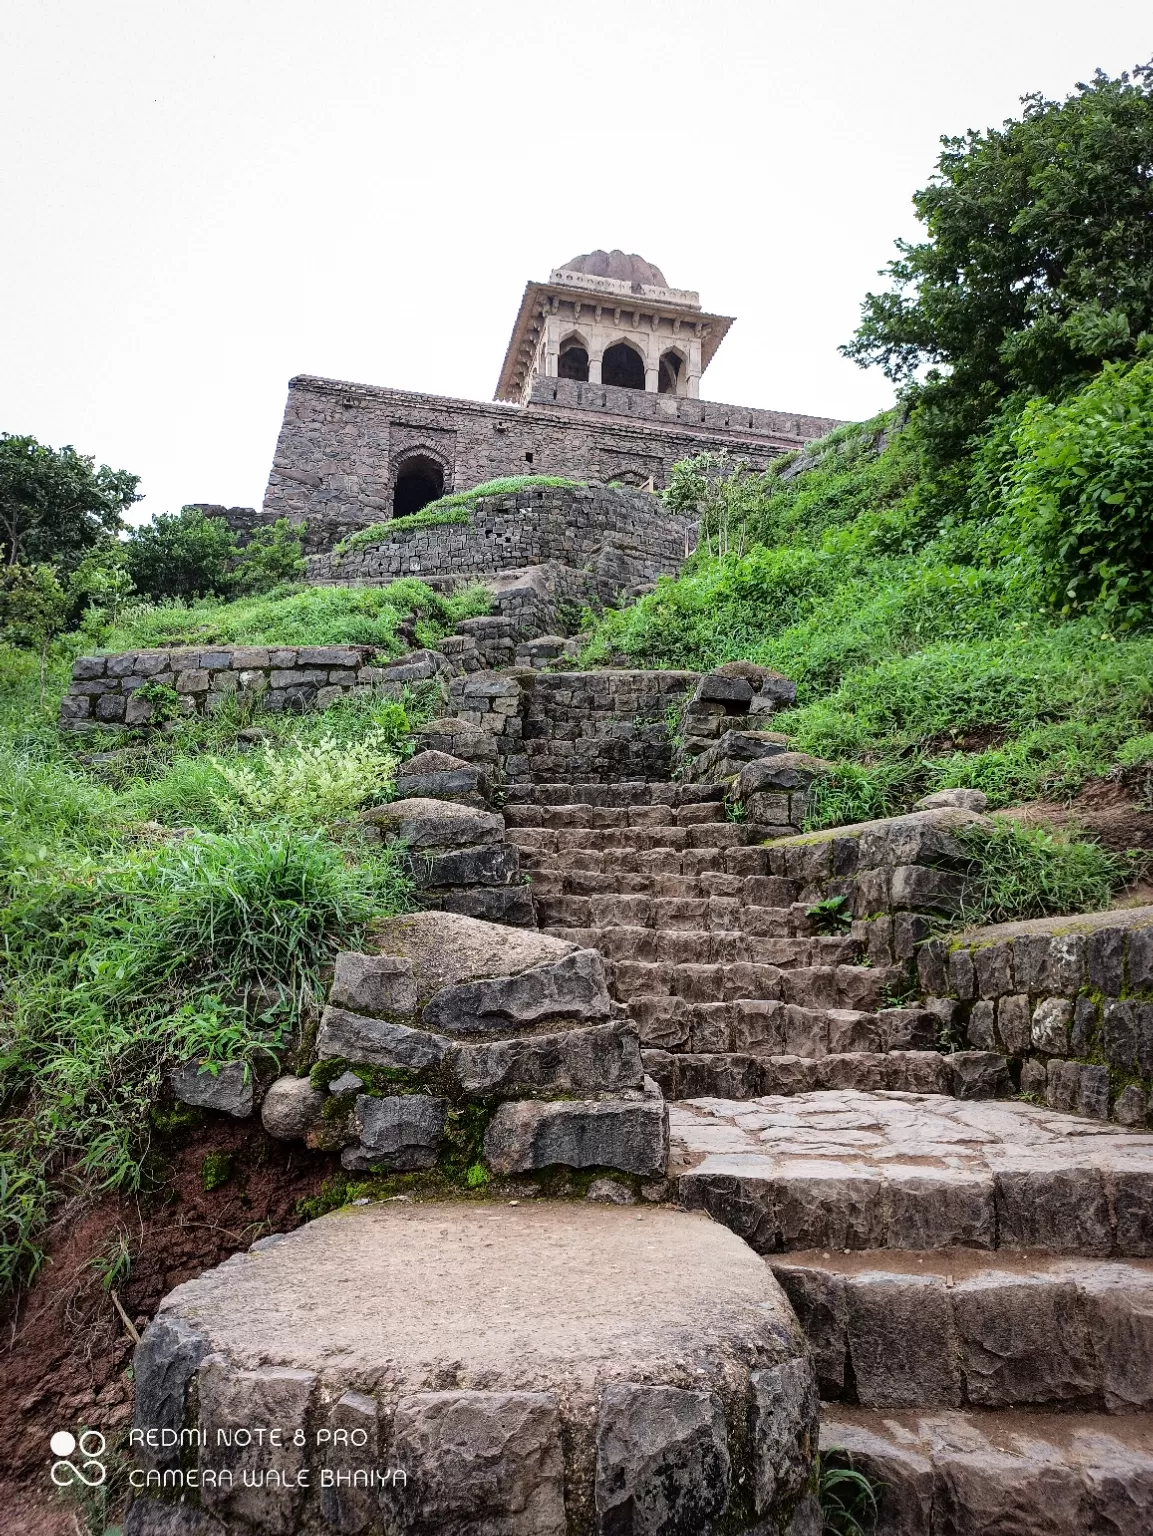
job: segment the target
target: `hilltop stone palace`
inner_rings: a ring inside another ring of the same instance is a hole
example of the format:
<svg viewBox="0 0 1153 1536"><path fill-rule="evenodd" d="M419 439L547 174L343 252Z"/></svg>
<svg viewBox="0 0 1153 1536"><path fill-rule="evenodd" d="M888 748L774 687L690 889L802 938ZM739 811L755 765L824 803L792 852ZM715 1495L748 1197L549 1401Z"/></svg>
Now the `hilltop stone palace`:
<svg viewBox="0 0 1153 1536"><path fill-rule="evenodd" d="M307 523L306 548L317 553L351 530L410 513L449 491L465 489L497 477L536 474L660 489L678 458L722 449L756 467L830 430L835 421L788 412L709 402L700 396L701 378L734 320L702 309L698 292L670 287L660 270L635 254L597 250L566 263L526 286L491 404L303 375L293 377L262 512L232 509L225 515L241 531L280 516Z"/></svg>

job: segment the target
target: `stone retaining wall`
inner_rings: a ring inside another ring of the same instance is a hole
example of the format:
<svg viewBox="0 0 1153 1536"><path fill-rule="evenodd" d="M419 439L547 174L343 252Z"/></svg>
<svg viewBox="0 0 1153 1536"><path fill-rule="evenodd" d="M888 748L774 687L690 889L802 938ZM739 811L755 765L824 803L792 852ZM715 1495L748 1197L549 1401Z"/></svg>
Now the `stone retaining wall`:
<svg viewBox="0 0 1153 1536"><path fill-rule="evenodd" d="M1043 1099L1052 1107L1131 1125L1146 1125L1153 1082L1153 906L999 925L923 946L918 957L921 988L951 1013L956 1031L977 1049L999 1051L1020 1063L1021 1091Z"/></svg>
<svg viewBox="0 0 1153 1536"><path fill-rule="evenodd" d="M80 658L74 663L72 683L61 705L61 728L83 730L98 726L144 726L178 713L185 716L211 714L239 696L258 702L262 708L274 711L326 708L347 696L364 696L382 687L400 691L405 685L428 680L449 670L449 663L438 652L414 652L391 665L376 665L374 647L354 646L166 648ZM140 692L161 688L171 690L171 700L149 698Z"/></svg>
<svg viewBox="0 0 1153 1536"><path fill-rule="evenodd" d="M631 589L676 572L695 543L695 525L666 513L660 500L644 492L593 486L533 488L513 495L482 497L471 505L469 522L405 530L401 524L391 526L382 541L342 554L330 553L309 558L309 581L321 584L348 583L384 584L401 577L480 578L495 572L556 563L585 573L575 597L612 602Z"/></svg>

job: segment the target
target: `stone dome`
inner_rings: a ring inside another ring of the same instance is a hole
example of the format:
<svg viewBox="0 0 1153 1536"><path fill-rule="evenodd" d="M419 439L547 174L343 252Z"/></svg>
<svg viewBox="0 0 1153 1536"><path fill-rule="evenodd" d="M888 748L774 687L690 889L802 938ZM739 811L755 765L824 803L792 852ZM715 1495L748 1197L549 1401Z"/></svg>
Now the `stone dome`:
<svg viewBox="0 0 1153 1536"><path fill-rule="evenodd" d="M598 250L577 256L565 263L559 270L579 273L637 284L667 288L668 284L660 269L635 253L627 254L617 248L609 252Z"/></svg>

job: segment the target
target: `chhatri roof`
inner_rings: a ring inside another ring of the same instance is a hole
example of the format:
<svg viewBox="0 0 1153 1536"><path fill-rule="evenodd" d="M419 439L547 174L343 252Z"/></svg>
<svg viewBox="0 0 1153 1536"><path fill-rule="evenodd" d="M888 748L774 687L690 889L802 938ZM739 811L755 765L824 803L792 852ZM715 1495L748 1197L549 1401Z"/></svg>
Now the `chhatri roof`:
<svg viewBox="0 0 1153 1536"><path fill-rule="evenodd" d="M639 255L615 249L611 251L597 250L577 256L551 272L547 282L531 281L526 286L497 385L495 399L513 401L519 399L543 312L560 301L568 303L584 294L595 305L634 314L655 314L696 326L702 338L702 370L707 367L733 321L731 317L702 312L698 292L670 288L661 270Z"/></svg>

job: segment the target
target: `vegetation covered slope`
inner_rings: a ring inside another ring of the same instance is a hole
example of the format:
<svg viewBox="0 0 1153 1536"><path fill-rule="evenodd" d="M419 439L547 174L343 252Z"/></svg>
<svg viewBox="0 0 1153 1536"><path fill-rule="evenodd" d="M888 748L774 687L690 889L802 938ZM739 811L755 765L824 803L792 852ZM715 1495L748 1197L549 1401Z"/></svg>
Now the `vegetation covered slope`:
<svg viewBox="0 0 1153 1536"><path fill-rule="evenodd" d="M1153 196L1153 75L1144 68L1114 81L1100 75L1059 103L1028 97L1020 120L945 142L935 178L913 201L927 228L922 243L900 245L890 293L866 298L861 330L845 350L864 365L880 364L902 388L898 407L862 426L845 427L762 476L707 458L679 466L667 498L702 517L702 546L683 574L628 609L598 618L584 653L588 662L706 667L741 656L768 664L797 680L797 707L778 721L799 746L838 763L838 777L818 808L820 825L901 810L926 791L965 785L985 790L994 808L1039 797L1070 797L1087 780L1153 760Z"/></svg>
<svg viewBox="0 0 1153 1536"><path fill-rule="evenodd" d="M145 1189L158 1172L149 1147L166 1125L166 1072L179 1061L254 1059L269 1052L287 1063L314 1016L324 965L338 948L356 944L367 920L406 908L409 885L391 851L361 842L354 819L361 804L388 798L396 761L411 750L411 726L428 706L424 699L348 701L318 716L253 715L233 702L210 720L185 719L147 737L106 731L98 741L61 735L54 719L74 654L96 635L111 647L220 640L320 643L351 639L375 641L389 654L405 648L396 631L402 615L424 606L428 625L454 616L426 587L398 583L386 605L378 593L282 590L259 599L137 607L110 624L89 613L88 630L55 643L43 699L35 650L0 647L0 1292L38 1265L41 1235L54 1205L67 1190Z"/></svg>

